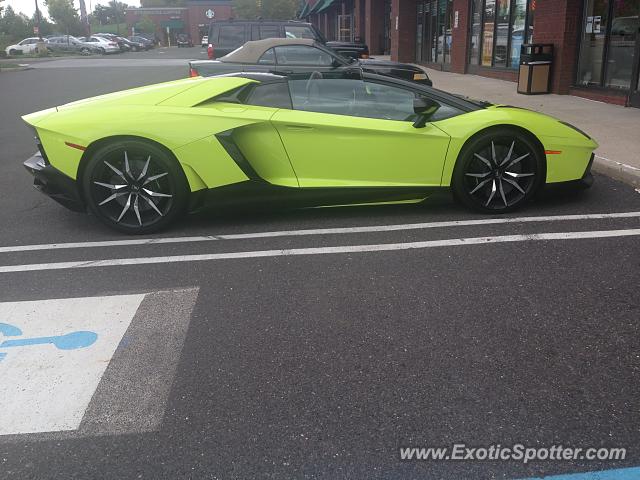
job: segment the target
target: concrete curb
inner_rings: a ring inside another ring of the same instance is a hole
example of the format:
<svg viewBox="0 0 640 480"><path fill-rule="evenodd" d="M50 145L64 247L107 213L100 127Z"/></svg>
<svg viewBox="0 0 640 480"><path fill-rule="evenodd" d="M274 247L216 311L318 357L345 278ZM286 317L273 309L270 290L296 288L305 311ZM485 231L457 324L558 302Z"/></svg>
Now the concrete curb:
<svg viewBox="0 0 640 480"><path fill-rule="evenodd" d="M593 170L597 172L632 186L636 188L640 188L640 168L635 167L602 157L596 155L593 165Z"/></svg>

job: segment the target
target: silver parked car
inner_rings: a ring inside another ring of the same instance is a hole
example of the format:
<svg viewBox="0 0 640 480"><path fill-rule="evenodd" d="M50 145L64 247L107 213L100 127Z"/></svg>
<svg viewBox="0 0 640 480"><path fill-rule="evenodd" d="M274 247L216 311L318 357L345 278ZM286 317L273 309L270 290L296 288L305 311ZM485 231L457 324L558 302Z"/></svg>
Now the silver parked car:
<svg viewBox="0 0 640 480"><path fill-rule="evenodd" d="M66 35L62 36L48 37L47 48L53 52L61 52L78 53L82 55L89 55L95 53L100 53L100 51L92 44L81 40L70 35Z"/></svg>
<svg viewBox="0 0 640 480"><path fill-rule="evenodd" d="M112 53L119 53L120 49L119 44L115 42L100 36L92 36L84 38L85 42L90 44L99 50L99 52L103 54Z"/></svg>

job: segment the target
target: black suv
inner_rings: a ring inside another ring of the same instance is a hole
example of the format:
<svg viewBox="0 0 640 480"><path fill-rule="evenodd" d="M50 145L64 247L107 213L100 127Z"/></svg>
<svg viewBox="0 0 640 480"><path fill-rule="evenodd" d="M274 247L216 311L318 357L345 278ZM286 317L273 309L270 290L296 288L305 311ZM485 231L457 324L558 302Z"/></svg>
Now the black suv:
<svg viewBox="0 0 640 480"><path fill-rule="evenodd" d="M355 58L368 58L369 52L367 45L362 43L349 42L327 41L316 27L309 23L294 21L269 21L265 20L255 21L241 21L230 20L226 21L215 21L210 24L208 35L208 57L212 59L226 55L251 40L259 40L269 38L297 38L312 39L329 47L344 56Z"/></svg>

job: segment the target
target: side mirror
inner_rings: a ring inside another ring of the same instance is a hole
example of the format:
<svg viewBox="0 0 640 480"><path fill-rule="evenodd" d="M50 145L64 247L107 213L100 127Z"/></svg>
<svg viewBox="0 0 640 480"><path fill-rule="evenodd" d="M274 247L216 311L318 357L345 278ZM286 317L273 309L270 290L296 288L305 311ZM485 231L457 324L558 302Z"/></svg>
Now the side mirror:
<svg viewBox="0 0 640 480"><path fill-rule="evenodd" d="M414 114L415 112L418 116L413 125L414 128L423 128L428 120L440 107L440 105L432 99L424 97L414 99L413 104Z"/></svg>
<svg viewBox="0 0 640 480"><path fill-rule="evenodd" d="M340 62L337 58L333 58L332 61L331 65L334 69L335 68L342 66L342 62Z"/></svg>

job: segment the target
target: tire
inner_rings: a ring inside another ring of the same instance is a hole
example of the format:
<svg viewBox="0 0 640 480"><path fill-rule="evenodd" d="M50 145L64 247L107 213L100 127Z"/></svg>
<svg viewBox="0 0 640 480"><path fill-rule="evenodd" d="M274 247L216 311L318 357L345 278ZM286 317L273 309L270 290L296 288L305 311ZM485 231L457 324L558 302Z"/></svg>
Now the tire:
<svg viewBox="0 0 640 480"><path fill-rule="evenodd" d="M529 201L545 182L546 166L544 155L537 143L527 135L514 129L500 128L490 130L471 139L463 148L457 160L452 179L452 188L455 198L468 207L482 212L495 213L505 213L518 209Z"/></svg>
<svg viewBox="0 0 640 480"><path fill-rule="evenodd" d="M82 178L83 193L89 209L106 225L118 231L130 234L146 234L160 230L168 226L185 212L189 194L189 188L184 172L176 160L162 148L153 143L137 140L123 140L100 147L88 157Z"/></svg>
<svg viewBox="0 0 640 480"><path fill-rule="evenodd" d="M12 49L9 51L9 55L11 56L15 56L19 53L18 52L16 49Z"/></svg>
<svg viewBox="0 0 640 480"><path fill-rule="evenodd" d="M90 49L86 48L81 48L80 52L81 54L82 55L87 56L91 54L91 53Z"/></svg>
<svg viewBox="0 0 640 480"><path fill-rule="evenodd" d="M100 46L99 51L101 55L105 55L106 53L105 49L101 47Z"/></svg>

